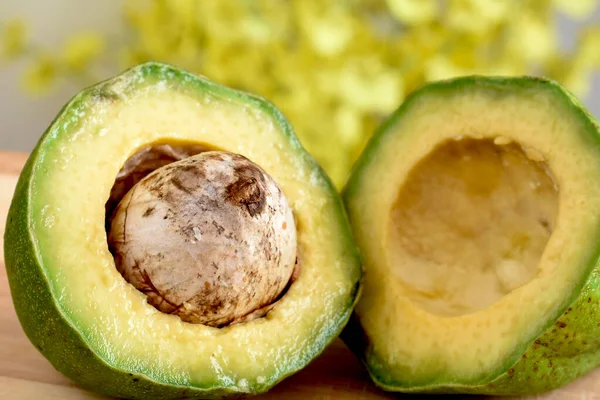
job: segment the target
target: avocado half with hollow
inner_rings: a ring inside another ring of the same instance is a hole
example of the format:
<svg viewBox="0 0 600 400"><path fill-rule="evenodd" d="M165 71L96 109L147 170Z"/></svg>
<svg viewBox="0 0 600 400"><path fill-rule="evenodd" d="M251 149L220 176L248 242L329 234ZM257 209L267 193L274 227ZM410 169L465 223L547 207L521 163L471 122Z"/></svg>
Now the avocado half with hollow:
<svg viewBox="0 0 600 400"><path fill-rule="evenodd" d="M356 241L364 258L364 292L343 338L362 359L375 383L386 390L408 392L499 394L524 394L546 391L567 383L600 364L600 279L598 263L600 252L600 136L596 122L576 99L557 84L543 79L468 77L429 84L412 94L377 132L358 161L343 194Z"/></svg>
<svg viewBox="0 0 600 400"><path fill-rule="evenodd" d="M121 398L154 399L183 398L215 398L264 392L287 376L304 367L332 341L347 322L359 291L360 265L341 201L325 174L301 146L283 115L269 102L163 64L147 63L81 92L65 106L40 141L21 174L7 220L5 239L5 260L14 306L27 336L56 369L88 389Z"/></svg>

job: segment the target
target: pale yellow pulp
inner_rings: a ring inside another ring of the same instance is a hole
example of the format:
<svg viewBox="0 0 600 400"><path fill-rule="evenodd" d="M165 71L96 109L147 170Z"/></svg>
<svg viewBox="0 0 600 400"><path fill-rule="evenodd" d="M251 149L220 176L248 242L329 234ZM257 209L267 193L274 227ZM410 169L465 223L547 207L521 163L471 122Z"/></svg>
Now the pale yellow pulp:
<svg viewBox="0 0 600 400"><path fill-rule="evenodd" d="M405 293L416 304L431 313L446 316L462 315L484 309L515 289L527 283L536 276L540 259L555 223L558 204L557 188L544 165L531 159L516 145L496 145L492 140L449 140L441 145L413 168L401 189L392 211L391 238L393 245L390 249L393 265L392 270L404 284Z"/></svg>

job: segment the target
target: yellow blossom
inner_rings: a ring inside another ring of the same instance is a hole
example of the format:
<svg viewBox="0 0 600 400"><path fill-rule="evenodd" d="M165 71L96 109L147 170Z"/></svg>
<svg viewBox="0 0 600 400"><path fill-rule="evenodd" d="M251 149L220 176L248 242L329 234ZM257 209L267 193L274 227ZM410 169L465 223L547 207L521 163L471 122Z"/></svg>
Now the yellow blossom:
<svg viewBox="0 0 600 400"><path fill-rule="evenodd" d="M555 11L559 10L573 17L583 18L596 8L598 0L230 0L207 1L186 0L124 0L125 32L110 39L116 48L105 55L124 68L143 61L154 60L175 64L227 85L262 95L276 104L291 122L304 146L314 155L338 186L342 186L354 161L381 120L396 108L406 95L428 81L470 74L517 75L533 72L556 79L579 94L589 90L589 76L600 67L600 27L595 22L588 22L573 51L563 52L557 46ZM35 58L24 79L28 90L38 92L48 88L59 78L77 76L87 83L88 70L96 65L108 39L91 33L68 39L62 53L28 45L28 53L23 53L25 38L23 25L3 23L2 49L13 49L7 53Z"/></svg>
<svg viewBox="0 0 600 400"><path fill-rule="evenodd" d="M459 32L466 32L475 35L485 35L490 31L496 29L499 23L506 21L511 15L510 11L519 6L514 0L451 0L448 5L447 19L449 27Z"/></svg>
<svg viewBox="0 0 600 400"><path fill-rule="evenodd" d="M579 49L576 56L582 64L584 64L591 68L600 68L600 25L582 30L578 41Z"/></svg>
<svg viewBox="0 0 600 400"><path fill-rule="evenodd" d="M572 17L582 19L591 16L596 9L598 5L598 0L553 0L559 10L564 12Z"/></svg>
<svg viewBox="0 0 600 400"><path fill-rule="evenodd" d="M446 57L440 55L431 58L427 62L425 68L425 78L427 81L431 81L447 79L456 76L465 75L465 70L461 68Z"/></svg>
<svg viewBox="0 0 600 400"><path fill-rule="evenodd" d="M7 21L0 25L0 57L13 58L21 54L25 50L27 35L27 29L24 21L18 19Z"/></svg>
<svg viewBox="0 0 600 400"><path fill-rule="evenodd" d="M532 62L542 62L548 59L556 52L557 48L556 32L538 16L527 13L522 13L509 28L509 32L508 39L509 47L515 56L522 57Z"/></svg>
<svg viewBox="0 0 600 400"><path fill-rule="evenodd" d="M48 91L56 81L58 70L58 64L57 60L45 54L41 54L36 57L31 65L27 67L22 78L22 84L26 91L34 95L42 94Z"/></svg>
<svg viewBox="0 0 600 400"><path fill-rule="evenodd" d="M558 57L554 57L548 64L548 69L554 78L558 80L569 89L577 95L582 97L588 95L591 89L590 80L595 70L597 71L600 64L600 54L597 52L600 45L600 26L583 30L580 35L578 42L579 51L572 57L565 59Z"/></svg>
<svg viewBox="0 0 600 400"><path fill-rule="evenodd" d="M80 34L72 37L67 40L64 45L64 60L66 67L76 71L83 71L102 53L105 47L104 38L98 34L92 33L80 33Z"/></svg>
<svg viewBox="0 0 600 400"><path fill-rule="evenodd" d="M362 123L359 112L350 106L342 106L335 110L334 117L336 132L339 132L341 142L344 146L352 148L359 144L361 140L362 127Z"/></svg>
<svg viewBox="0 0 600 400"><path fill-rule="evenodd" d="M318 54L326 56L334 56L344 51L350 43L353 34L351 14L339 4L328 5L325 3L314 3L310 2L299 3L298 12L298 17L303 35Z"/></svg>
<svg viewBox="0 0 600 400"><path fill-rule="evenodd" d="M386 114L391 112L396 108L403 98L403 85L402 78L398 72L386 68L375 59L366 59L362 59L353 61L340 71L339 84L337 90L342 101L351 105L358 110L368 112Z"/></svg>
<svg viewBox="0 0 600 400"><path fill-rule="evenodd" d="M402 22L409 24L420 24L433 21L438 16L440 9L440 2L437 0L387 0L387 3L392 13Z"/></svg>

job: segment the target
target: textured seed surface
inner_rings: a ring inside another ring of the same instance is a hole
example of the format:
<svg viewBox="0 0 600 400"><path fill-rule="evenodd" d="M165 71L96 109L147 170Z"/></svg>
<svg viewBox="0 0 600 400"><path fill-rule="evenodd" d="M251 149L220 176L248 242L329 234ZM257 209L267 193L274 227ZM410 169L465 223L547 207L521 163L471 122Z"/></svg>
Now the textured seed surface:
<svg viewBox="0 0 600 400"><path fill-rule="evenodd" d="M182 145L154 144L140 149L127 160L117 176L109 198L106 204L106 215L110 218L119 202L134 185L155 170L169 164L200 153L211 150L208 146L200 145Z"/></svg>
<svg viewBox="0 0 600 400"><path fill-rule="evenodd" d="M264 314L283 292L294 272L296 257L296 233L293 215L286 198L275 182L258 166L242 156L226 152L209 151L170 164L156 170L137 183L121 200L114 213L108 237L118 270L128 282L147 295L149 303L162 312L178 315L184 321L219 327Z"/></svg>

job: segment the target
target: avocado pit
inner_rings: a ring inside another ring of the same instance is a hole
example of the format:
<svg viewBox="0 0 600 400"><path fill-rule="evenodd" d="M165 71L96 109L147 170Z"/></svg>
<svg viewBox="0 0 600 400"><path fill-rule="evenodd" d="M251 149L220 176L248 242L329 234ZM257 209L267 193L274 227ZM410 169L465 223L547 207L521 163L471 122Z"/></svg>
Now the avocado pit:
<svg viewBox="0 0 600 400"><path fill-rule="evenodd" d="M262 169L243 156L223 151L204 151L198 154L164 165L150 173L134 185L118 203L108 223L108 242L118 270L128 282L146 295L149 303L162 312L177 315L184 321L219 327L263 316L284 293L292 278L296 262L296 232L293 214L285 196L273 179Z"/></svg>

